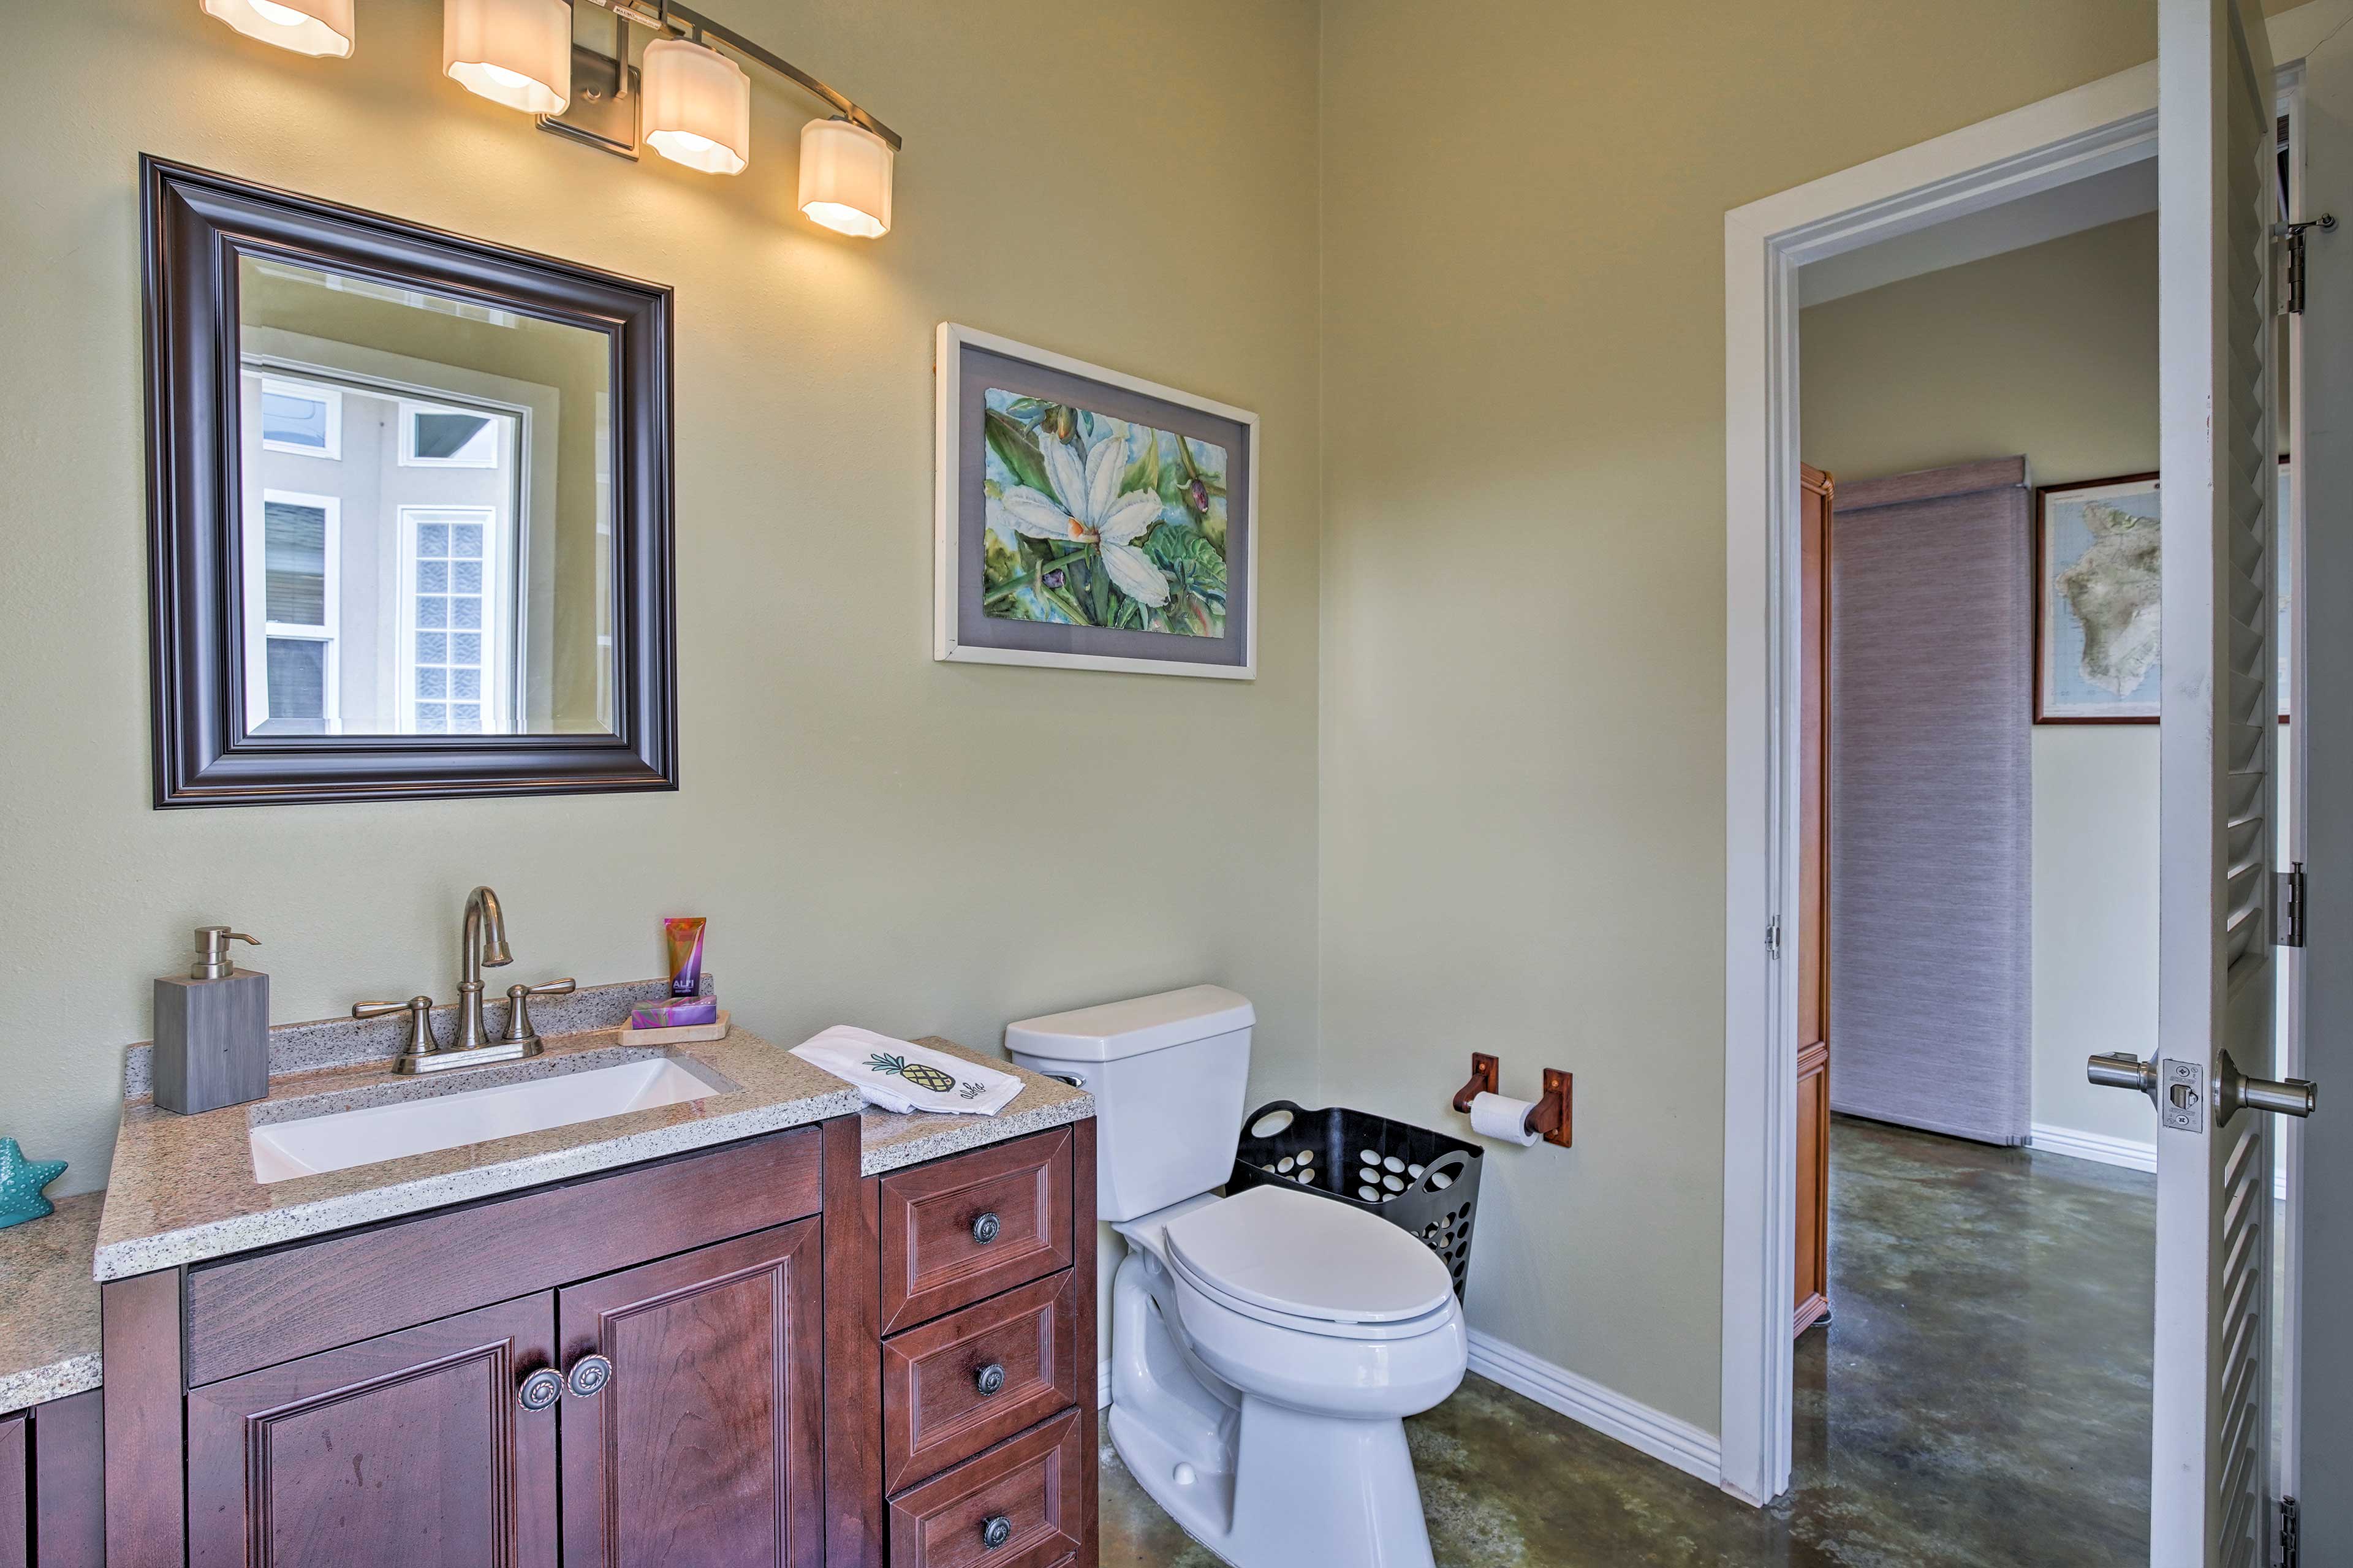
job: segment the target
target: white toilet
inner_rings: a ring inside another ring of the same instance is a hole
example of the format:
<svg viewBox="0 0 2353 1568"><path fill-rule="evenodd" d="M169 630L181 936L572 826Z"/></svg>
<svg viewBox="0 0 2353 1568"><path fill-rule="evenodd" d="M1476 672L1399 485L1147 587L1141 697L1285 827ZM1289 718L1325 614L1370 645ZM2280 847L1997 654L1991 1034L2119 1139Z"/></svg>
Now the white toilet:
<svg viewBox="0 0 2353 1568"><path fill-rule="evenodd" d="M1237 1568L1433 1568L1401 1418L1435 1406L1458 1386L1467 1367L1467 1333L1446 1265L1408 1232L1340 1202L1271 1185L1220 1198L1238 1149L1254 1013L1245 997L1207 985L1023 1021L1008 1027L1006 1047L1019 1065L1082 1083L1097 1100L1099 1211L1130 1243L1113 1286L1110 1432L1118 1454L1145 1489L1196 1539Z"/></svg>

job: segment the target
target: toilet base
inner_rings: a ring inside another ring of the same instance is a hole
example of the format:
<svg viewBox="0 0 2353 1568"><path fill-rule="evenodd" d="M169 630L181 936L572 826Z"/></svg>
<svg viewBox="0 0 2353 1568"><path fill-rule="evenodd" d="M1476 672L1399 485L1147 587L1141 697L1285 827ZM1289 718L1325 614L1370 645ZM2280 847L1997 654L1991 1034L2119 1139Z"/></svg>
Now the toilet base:
<svg viewBox="0 0 2353 1568"><path fill-rule="evenodd" d="M1235 1568L1435 1568L1401 1419L1354 1419L1307 1414L1241 1393L1200 1366L1168 1330L1155 1286L1167 1287L1167 1274L1148 1253L1137 1249L1121 1264L1114 1285L1113 1400L1106 1423L1114 1448L1141 1488L1192 1537Z"/></svg>

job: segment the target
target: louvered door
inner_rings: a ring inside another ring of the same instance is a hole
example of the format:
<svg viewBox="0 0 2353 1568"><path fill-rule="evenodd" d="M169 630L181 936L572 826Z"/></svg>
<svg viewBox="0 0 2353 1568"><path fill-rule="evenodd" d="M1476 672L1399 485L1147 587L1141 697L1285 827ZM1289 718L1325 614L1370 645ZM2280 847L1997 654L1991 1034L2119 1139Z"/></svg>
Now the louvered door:
<svg viewBox="0 0 2353 1568"><path fill-rule="evenodd" d="M2271 1118L2232 1103L2233 1074L2272 1075L2274 991L2271 936L2276 705L2273 544L2275 456L2271 279L2276 199L2273 70L2263 16L2253 0L2162 0L2160 11L2160 310L2163 487L2160 925L2160 1052L2154 1084L2159 1109L2152 1561L2161 1568L2263 1568L2276 1532L2270 1500Z"/></svg>

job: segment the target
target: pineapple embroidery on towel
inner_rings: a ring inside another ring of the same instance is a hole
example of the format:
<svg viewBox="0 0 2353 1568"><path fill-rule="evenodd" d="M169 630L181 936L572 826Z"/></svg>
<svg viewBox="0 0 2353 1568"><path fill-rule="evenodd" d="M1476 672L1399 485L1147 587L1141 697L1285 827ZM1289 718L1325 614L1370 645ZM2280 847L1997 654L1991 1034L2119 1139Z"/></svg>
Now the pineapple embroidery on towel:
<svg viewBox="0 0 2353 1568"><path fill-rule="evenodd" d="M920 1088L934 1092L944 1093L957 1089L956 1080L945 1071L923 1063L911 1063L900 1056L875 1053L870 1058L869 1067L878 1075L897 1076Z"/></svg>

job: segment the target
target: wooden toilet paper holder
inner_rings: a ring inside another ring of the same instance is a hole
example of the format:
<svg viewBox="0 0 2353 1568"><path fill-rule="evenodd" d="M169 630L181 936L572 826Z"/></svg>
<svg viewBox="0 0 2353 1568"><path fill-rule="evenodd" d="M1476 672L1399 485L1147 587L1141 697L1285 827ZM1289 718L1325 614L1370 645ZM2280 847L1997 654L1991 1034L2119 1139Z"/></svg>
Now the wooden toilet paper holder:
<svg viewBox="0 0 2353 1568"><path fill-rule="evenodd" d="M1565 1148L1572 1145L1573 1074L1548 1068L1543 1070L1543 1095L1525 1118L1525 1130L1540 1134L1546 1142ZM1452 1108L1459 1113L1468 1114L1472 1098L1480 1092L1500 1094L1500 1060L1493 1055L1473 1052L1472 1058L1472 1078L1452 1100Z"/></svg>

